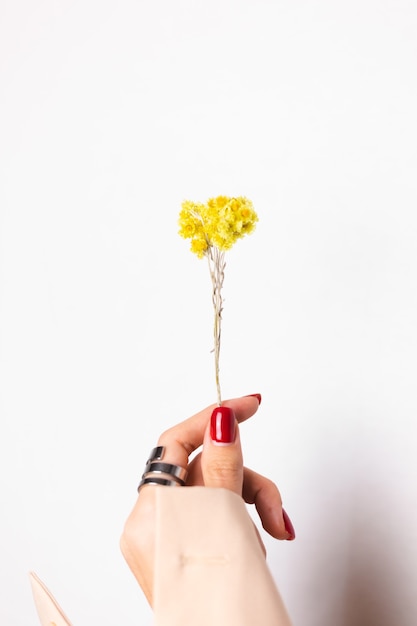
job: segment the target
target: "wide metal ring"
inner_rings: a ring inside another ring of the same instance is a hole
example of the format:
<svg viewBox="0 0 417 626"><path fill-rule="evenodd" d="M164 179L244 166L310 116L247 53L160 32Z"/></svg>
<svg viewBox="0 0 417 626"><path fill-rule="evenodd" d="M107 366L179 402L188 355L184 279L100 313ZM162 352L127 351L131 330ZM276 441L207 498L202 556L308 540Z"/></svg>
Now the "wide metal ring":
<svg viewBox="0 0 417 626"><path fill-rule="evenodd" d="M164 457L165 447L163 446L157 446L152 449L146 464L156 460L160 460Z"/></svg>
<svg viewBox="0 0 417 626"><path fill-rule="evenodd" d="M146 464L141 481L138 487L138 492L140 491L141 487L147 484L170 486L185 486L185 483L188 473L186 469L178 465L167 463L161 461L164 455L166 447L162 446L158 446L152 449ZM163 478L157 474L164 474L168 477Z"/></svg>
<svg viewBox="0 0 417 626"><path fill-rule="evenodd" d="M172 464L157 461L153 461L148 463L143 474L142 478L151 473L159 473L168 474L178 479L178 481L184 484L188 474L188 471L184 468L180 466Z"/></svg>
<svg viewBox="0 0 417 626"><path fill-rule="evenodd" d="M177 481L158 477L148 477L143 479L142 479L138 486L137 491L140 492L141 488L145 485L152 485L175 486L179 486L179 483Z"/></svg>

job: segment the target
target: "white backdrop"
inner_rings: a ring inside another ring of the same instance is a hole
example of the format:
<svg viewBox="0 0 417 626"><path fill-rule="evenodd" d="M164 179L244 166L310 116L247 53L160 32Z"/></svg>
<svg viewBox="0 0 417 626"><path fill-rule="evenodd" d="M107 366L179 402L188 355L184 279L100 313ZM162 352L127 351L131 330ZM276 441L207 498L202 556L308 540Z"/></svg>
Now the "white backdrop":
<svg viewBox="0 0 417 626"><path fill-rule="evenodd" d="M151 613L119 553L118 540L147 454L162 429L215 400L211 346L211 306L208 268L188 251L188 243L177 236L177 217L182 199L202 201L213 195L247 195L261 218L255 234L237 244L228 256L221 366L224 397L261 392L264 400L256 417L241 428L247 464L276 479L298 535L294 543L268 541L269 562L296 626L414 626L417 622L416 360L417 340L417 182L417 5L411 0L275 0L119 0L2 0L0 11L1 114L0 119L1 334L0 523L0 623L9 626L37 625L26 572L33 568L51 588L76 626L151 624Z"/></svg>

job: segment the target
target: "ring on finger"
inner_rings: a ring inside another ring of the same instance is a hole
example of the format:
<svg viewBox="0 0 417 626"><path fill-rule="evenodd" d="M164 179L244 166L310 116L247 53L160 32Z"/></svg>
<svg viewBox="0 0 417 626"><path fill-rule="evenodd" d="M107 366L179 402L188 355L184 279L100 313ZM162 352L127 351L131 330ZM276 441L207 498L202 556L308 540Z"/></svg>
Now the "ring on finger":
<svg viewBox="0 0 417 626"><path fill-rule="evenodd" d="M166 447L163 446L158 446L153 448L148 459L140 482L138 488L138 493L144 485L182 486L185 486L185 483L188 473L186 469L178 465L162 462ZM167 476L162 478L161 474Z"/></svg>

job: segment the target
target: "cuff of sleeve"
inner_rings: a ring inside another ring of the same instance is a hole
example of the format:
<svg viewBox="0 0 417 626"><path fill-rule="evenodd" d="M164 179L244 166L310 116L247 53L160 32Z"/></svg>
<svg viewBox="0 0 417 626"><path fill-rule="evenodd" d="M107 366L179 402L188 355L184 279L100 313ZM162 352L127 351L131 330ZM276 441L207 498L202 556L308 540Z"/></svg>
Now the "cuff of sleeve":
<svg viewBox="0 0 417 626"><path fill-rule="evenodd" d="M229 490L198 487L156 489L157 518L154 593L155 626L193 626L197 623L201 626L253 626L260 623L264 626L291 626L288 615L265 560L254 526L242 498Z"/></svg>

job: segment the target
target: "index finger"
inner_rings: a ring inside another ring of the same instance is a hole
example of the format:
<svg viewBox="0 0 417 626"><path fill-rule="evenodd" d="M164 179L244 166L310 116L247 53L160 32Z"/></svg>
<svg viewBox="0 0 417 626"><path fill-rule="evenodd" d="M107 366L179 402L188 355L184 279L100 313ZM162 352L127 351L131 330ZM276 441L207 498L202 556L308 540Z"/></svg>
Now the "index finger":
<svg viewBox="0 0 417 626"><path fill-rule="evenodd" d="M166 449L164 457L164 461L187 468L189 455L202 445L206 427L213 411L218 405L214 404L207 407L193 416L174 426L162 433L158 441L158 446L164 446ZM251 395L225 401L222 405L232 408L235 413L236 419L240 423L248 419L255 414L259 406L260 398L258 394Z"/></svg>

